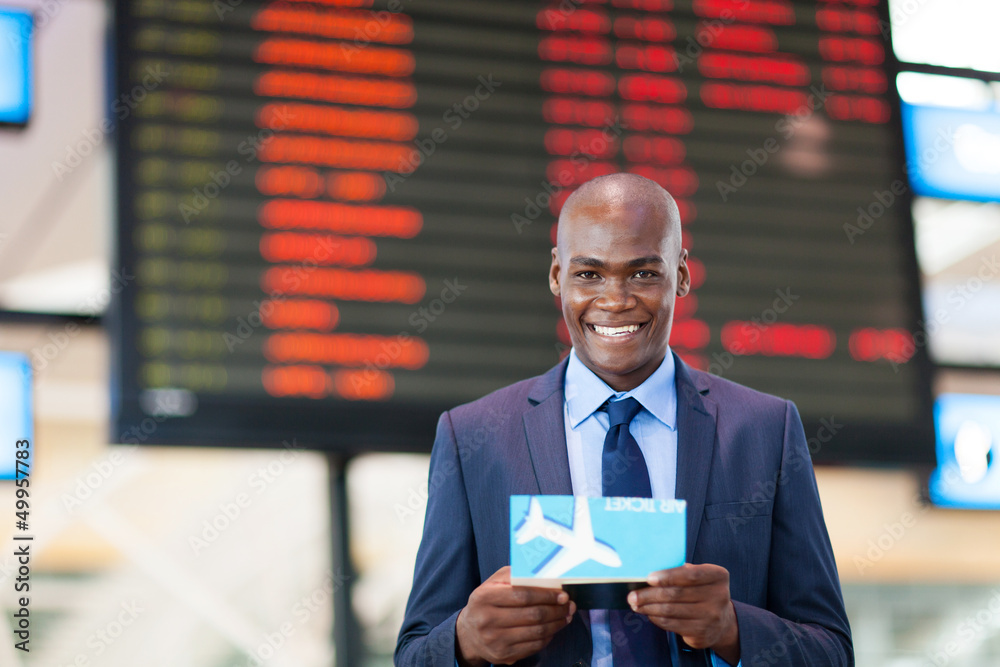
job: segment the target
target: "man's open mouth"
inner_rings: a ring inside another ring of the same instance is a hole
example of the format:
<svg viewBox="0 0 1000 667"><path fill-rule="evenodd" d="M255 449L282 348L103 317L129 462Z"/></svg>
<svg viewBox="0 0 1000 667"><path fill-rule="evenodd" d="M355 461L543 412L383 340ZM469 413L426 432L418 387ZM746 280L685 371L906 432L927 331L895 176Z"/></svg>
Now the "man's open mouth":
<svg viewBox="0 0 1000 667"><path fill-rule="evenodd" d="M647 324L643 323L641 324L630 324L619 326L605 326L594 324L586 324L590 329L596 333L603 336L625 336L629 334L634 333Z"/></svg>

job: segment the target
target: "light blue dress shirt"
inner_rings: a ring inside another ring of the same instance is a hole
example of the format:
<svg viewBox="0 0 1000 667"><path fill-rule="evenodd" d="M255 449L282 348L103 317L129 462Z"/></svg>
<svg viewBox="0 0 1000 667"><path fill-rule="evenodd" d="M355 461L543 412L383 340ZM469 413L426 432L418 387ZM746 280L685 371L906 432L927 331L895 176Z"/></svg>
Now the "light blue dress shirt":
<svg viewBox="0 0 1000 667"><path fill-rule="evenodd" d="M610 423L607 413L598 409L610 398L619 399L632 396L644 406L630 424L629 429L639 446L648 467L653 499L675 499L677 448L677 402L674 360L669 348L664 360L654 373L635 389L627 392L616 392L581 362L573 349L570 353L565 380L564 420L573 493L579 496L602 497L602 460L603 444ZM593 645L592 667L613 667L609 621L607 610L590 610ZM670 634L670 644L674 666L679 664L678 649L674 634ZM713 664L717 667L729 667L728 663L712 653Z"/></svg>

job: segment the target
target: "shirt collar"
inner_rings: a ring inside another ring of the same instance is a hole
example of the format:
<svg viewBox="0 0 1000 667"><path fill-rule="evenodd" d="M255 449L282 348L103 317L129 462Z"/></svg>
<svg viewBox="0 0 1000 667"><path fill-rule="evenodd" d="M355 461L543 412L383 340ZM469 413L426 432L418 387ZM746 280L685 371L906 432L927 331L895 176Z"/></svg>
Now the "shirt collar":
<svg viewBox="0 0 1000 667"><path fill-rule="evenodd" d="M571 350L565 378L565 394L570 427L575 428L598 409L611 397L621 398L632 397L639 401L645 409L670 429L676 430L676 409L675 364L672 353L668 347L664 360L652 375L639 386L628 392L616 392L587 367L583 363L576 354L575 349Z"/></svg>

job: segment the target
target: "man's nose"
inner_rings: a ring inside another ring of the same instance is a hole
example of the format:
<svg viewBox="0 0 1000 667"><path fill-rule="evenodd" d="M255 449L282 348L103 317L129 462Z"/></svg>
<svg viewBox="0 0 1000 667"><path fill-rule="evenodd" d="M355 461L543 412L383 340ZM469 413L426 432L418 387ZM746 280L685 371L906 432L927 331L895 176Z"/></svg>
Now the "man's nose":
<svg viewBox="0 0 1000 667"><path fill-rule="evenodd" d="M630 309L637 305L637 299L632 293L627 281L621 280L608 280L605 284L604 289L598 301L597 305L604 310L622 311Z"/></svg>

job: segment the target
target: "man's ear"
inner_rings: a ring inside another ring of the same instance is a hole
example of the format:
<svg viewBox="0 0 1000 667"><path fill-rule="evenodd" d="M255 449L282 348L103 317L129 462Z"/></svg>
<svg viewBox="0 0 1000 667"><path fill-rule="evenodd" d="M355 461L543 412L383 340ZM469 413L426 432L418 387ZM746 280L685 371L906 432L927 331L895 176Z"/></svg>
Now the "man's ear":
<svg viewBox="0 0 1000 667"><path fill-rule="evenodd" d="M557 248L552 248L551 254L552 256L552 262L550 268L549 280L550 290L554 296L560 297L561 289L559 281L560 267Z"/></svg>
<svg viewBox="0 0 1000 667"><path fill-rule="evenodd" d="M677 289L676 293L679 298L685 296L690 292L691 279L690 272L687 263L688 253L686 249L682 249L679 259L678 266L678 276Z"/></svg>

